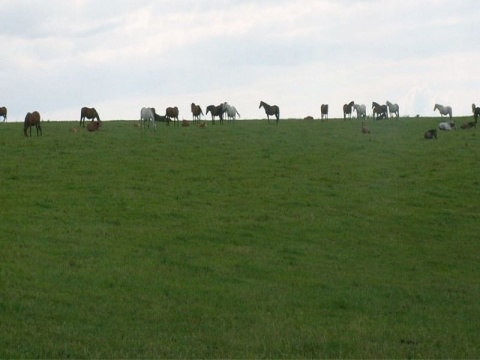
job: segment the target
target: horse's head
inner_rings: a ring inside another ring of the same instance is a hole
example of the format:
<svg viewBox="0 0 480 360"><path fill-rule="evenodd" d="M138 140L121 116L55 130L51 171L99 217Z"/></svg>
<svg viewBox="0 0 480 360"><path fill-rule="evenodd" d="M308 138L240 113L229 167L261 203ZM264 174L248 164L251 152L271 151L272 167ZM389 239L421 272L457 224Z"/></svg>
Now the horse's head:
<svg viewBox="0 0 480 360"><path fill-rule="evenodd" d="M259 110L264 104L264 103L265 102L261 101L259 106Z"/></svg>
<svg viewBox="0 0 480 360"><path fill-rule="evenodd" d="M440 108L440 105L439 104L435 104L433 111L434 111Z"/></svg>

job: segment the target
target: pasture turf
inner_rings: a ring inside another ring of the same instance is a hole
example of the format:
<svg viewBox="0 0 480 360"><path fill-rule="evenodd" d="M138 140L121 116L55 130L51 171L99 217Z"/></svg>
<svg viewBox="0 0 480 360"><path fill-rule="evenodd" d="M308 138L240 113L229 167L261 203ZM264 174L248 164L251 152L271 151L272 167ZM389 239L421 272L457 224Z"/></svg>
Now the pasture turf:
<svg viewBox="0 0 480 360"><path fill-rule="evenodd" d="M437 140L423 140L423 132L436 126L440 118L404 119L366 122L372 133L364 136L359 120L281 121L278 126L262 121L246 121L187 128L159 125L156 132L139 129L130 121L104 122L100 132L70 131L77 122L43 122L43 137L23 138L22 123L0 124L2 159L0 166L0 358L480 358L480 244L479 240L480 200L480 137L478 130L441 132Z"/></svg>

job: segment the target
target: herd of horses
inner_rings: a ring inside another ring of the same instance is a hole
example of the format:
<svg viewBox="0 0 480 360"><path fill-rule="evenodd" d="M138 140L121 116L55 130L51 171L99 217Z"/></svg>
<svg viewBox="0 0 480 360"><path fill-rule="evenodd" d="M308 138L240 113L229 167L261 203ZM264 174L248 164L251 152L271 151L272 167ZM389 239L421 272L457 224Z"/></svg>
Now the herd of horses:
<svg viewBox="0 0 480 360"><path fill-rule="evenodd" d="M229 121L234 120L241 115L234 106L225 102L218 105L210 105L206 107L206 112L204 113L200 105L192 103L191 108L193 123L197 123L201 121L201 116L211 115L212 125L217 117L222 125L226 117ZM143 128L150 127L151 122L154 130L156 130L156 122L165 122L168 126L172 120L175 126L180 124L179 117L179 110L177 106L166 108L164 116L158 115L154 107L145 107L141 109L140 114L141 123ZM376 102L372 102L372 117L377 120L384 119L391 117L399 118L399 105L387 101L384 105ZM81 107L80 126L85 127L85 119L92 120L87 126L88 131L95 131L99 129L102 123L99 114L95 108ZM366 106L362 104L356 104L352 101L343 105L343 114L344 120L353 118L351 117L354 110L358 118L365 120L367 115ZM40 114L36 111L27 113L24 123L24 135L27 136L27 130L30 129L30 137L32 127L36 126L37 136L42 135L41 120ZM439 104L435 104L434 111L438 110L442 117L449 116L449 122L443 122L438 125L439 130L452 130L457 128L452 120L452 107ZM270 105L261 100L259 105L259 109L263 108L267 117L268 122L270 122L270 116L274 116L277 126L280 118L280 108L276 105ZM476 128L480 112L480 108L472 103L472 112L475 120L461 125L462 129ZM320 108L322 120L328 120L329 104L322 104ZM437 139L437 134L436 129L431 129L424 134L426 139ZM3 117L3 122L7 121L7 107L0 107L0 117ZM362 122L362 132L367 133L371 133L365 126L364 122ZM183 120L183 126L188 121ZM314 117L308 116L309 119Z"/></svg>

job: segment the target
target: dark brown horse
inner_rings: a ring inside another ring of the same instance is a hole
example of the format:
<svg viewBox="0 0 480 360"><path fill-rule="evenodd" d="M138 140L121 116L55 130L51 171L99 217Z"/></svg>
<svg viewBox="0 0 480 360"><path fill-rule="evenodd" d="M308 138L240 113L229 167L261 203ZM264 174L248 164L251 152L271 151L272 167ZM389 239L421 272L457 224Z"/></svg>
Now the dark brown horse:
<svg viewBox="0 0 480 360"><path fill-rule="evenodd" d="M210 113L212 117L212 124L214 124L215 118L215 116L218 116L221 124L223 124L223 115L225 111L225 109L224 104L222 104L218 106L213 105L209 105L206 109L206 116L210 111Z"/></svg>
<svg viewBox="0 0 480 360"><path fill-rule="evenodd" d="M99 130L100 126L101 126L101 122L99 121L93 121L89 123L88 122L87 129L90 132L94 132L98 130Z"/></svg>
<svg viewBox="0 0 480 360"><path fill-rule="evenodd" d="M3 123L4 122L8 121L7 120L7 108L5 107L0 107L0 117L3 117L4 119Z"/></svg>
<svg viewBox="0 0 480 360"><path fill-rule="evenodd" d="M200 106L195 104L196 103L192 103L191 106L191 110L193 117L193 121L194 123L199 121L201 117L201 115L204 115L202 110Z"/></svg>
<svg viewBox="0 0 480 360"><path fill-rule="evenodd" d="M179 124L179 120L178 118L179 112L178 107L168 107L166 110L165 117L169 119L167 123L168 125L169 123L169 121L173 120L174 126L176 125L175 121L176 119L177 124Z"/></svg>
<svg viewBox="0 0 480 360"><path fill-rule="evenodd" d="M35 126L37 131L37 136L39 136L39 131L41 136L42 135L42 131L40 121L40 114L36 111L35 111L31 113L30 112L26 115L24 123L24 133L25 137L28 137L27 133L27 129L30 128L30 138L31 136L31 127Z"/></svg>
<svg viewBox="0 0 480 360"><path fill-rule="evenodd" d="M97 112L95 108L82 107L81 112L80 125L84 124L83 125L84 128L85 126L85 118L90 119L91 119L93 122L96 118L100 123L101 121Z"/></svg>
<svg viewBox="0 0 480 360"><path fill-rule="evenodd" d="M322 104L321 107L321 118L323 121L324 117L327 121L328 119L328 104Z"/></svg>
<svg viewBox="0 0 480 360"><path fill-rule="evenodd" d="M372 102L373 117L377 119L377 120L381 119L388 118L388 109L386 105L381 105L376 102Z"/></svg>
<svg viewBox="0 0 480 360"><path fill-rule="evenodd" d="M344 120L345 120L347 116L351 119L353 106L354 106L354 101L349 102L351 103L345 104L344 103L343 108Z"/></svg>
<svg viewBox="0 0 480 360"><path fill-rule="evenodd" d="M279 108L277 105L273 105L271 106L266 103L262 101L261 100L259 107L259 109L263 107L267 116L268 121L269 123L269 116L273 116L273 114L276 118L276 123L278 126L279 118Z"/></svg>

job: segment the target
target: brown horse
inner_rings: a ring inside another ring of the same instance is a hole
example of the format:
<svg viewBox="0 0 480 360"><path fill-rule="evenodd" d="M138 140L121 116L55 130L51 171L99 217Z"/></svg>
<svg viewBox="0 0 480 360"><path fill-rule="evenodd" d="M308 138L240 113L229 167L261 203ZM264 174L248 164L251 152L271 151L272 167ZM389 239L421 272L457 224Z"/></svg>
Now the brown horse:
<svg viewBox="0 0 480 360"><path fill-rule="evenodd" d="M43 136L40 121L40 114L36 111L32 112L34 113L27 113L24 123L24 133L25 137L28 137L27 133L27 129L30 128L30 138L31 136L31 127L35 125L37 132L37 136L39 136L39 131L41 136L42 134Z"/></svg>
<svg viewBox="0 0 480 360"><path fill-rule="evenodd" d="M100 126L101 126L101 122L99 121L91 121L87 126L87 130L90 132L94 132L98 130L99 130Z"/></svg>
<svg viewBox="0 0 480 360"><path fill-rule="evenodd" d="M193 121L194 123L199 121L202 114L203 115L204 115L202 110L200 106L195 104L196 103L192 103L191 106L191 110L193 117Z"/></svg>
<svg viewBox="0 0 480 360"><path fill-rule="evenodd" d="M215 116L218 116L220 120L220 123L223 124L223 115L225 111L225 109L224 104L222 104L218 106L213 105L209 105L206 109L206 114L210 113L212 117L212 124L214 124L215 118Z"/></svg>
<svg viewBox="0 0 480 360"><path fill-rule="evenodd" d="M271 106L268 104L262 101L261 101L259 106L259 110L262 106L263 107L267 116L268 121L269 123L269 117L270 115L274 115L276 118L276 123L278 126L279 119L279 115L280 115L279 111L280 111L278 106L277 105L273 105Z"/></svg>
<svg viewBox="0 0 480 360"><path fill-rule="evenodd" d="M84 128L85 126L85 118L90 119L91 119L93 122L96 118L100 123L101 121L97 112L95 108L82 107L81 112L80 125L84 124L83 125Z"/></svg>
<svg viewBox="0 0 480 360"><path fill-rule="evenodd" d="M324 117L327 121L328 119L328 104L322 104L321 107L321 119L324 120Z"/></svg>
<svg viewBox="0 0 480 360"><path fill-rule="evenodd" d="M179 112L178 107L168 107L166 110L165 117L169 119L169 120L167 123L168 125L170 120L173 120L174 124L174 126L176 125L175 121L176 119L177 124L179 124L179 120L178 118Z"/></svg>
<svg viewBox="0 0 480 360"><path fill-rule="evenodd" d="M352 113L352 109L354 105L354 101L349 102L351 103L345 104L344 103L343 108L344 120L345 120L347 116L348 115L351 120Z"/></svg>
<svg viewBox="0 0 480 360"><path fill-rule="evenodd" d="M2 117L4 117L4 121L2 122L6 122L7 120L7 108L5 107L0 107L0 117L4 116Z"/></svg>
<svg viewBox="0 0 480 360"><path fill-rule="evenodd" d="M388 118L387 106L385 105L381 105L376 102L372 102L373 117L377 119L377 120L381 119Z"/></svg>

